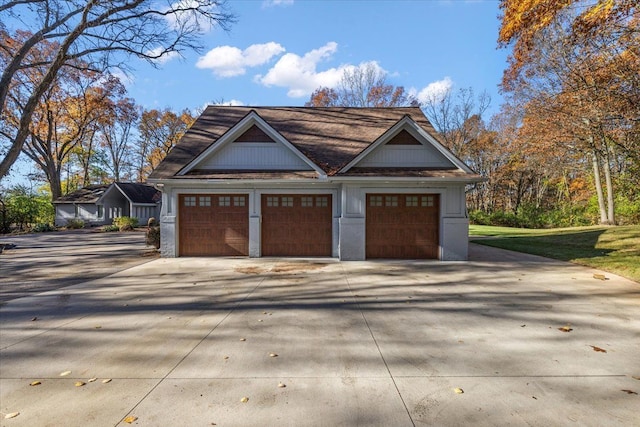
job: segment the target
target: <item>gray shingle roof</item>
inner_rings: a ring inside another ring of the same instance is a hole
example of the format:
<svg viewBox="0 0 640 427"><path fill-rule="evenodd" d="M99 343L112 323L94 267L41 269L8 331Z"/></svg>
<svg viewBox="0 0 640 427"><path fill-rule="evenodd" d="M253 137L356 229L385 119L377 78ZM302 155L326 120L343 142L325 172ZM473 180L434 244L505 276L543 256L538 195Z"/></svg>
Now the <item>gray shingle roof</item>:
<svg viewBox="0 0 640 427"><path fill-rule="evenodd" d="M61 197L55 200L53 203L95 203L109 187L109 184L100 184L98 185L92 185L85 187Z"/></svg>

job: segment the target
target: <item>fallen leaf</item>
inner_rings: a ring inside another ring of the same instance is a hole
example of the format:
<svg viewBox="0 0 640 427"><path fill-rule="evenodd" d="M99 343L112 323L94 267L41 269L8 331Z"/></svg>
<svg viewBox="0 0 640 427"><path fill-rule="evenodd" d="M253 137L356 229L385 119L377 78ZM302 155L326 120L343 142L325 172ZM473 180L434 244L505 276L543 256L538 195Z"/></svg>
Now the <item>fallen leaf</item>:
<svg viewBox="0 0 640 427"><path fill-rule="evenodd" d="M96 381L98 379L96 378L92 378L87 380L89 381L87 382L91 383Z"/></svg>
<svg viewBox="0 0 640 427"><path fill-rule="evenodd" d="M524 324L519 327L526 327L526 324Z"/></svg>
<svg viewBox="0 0 640 427"><path fill-rule="evenodd" d="M112 381L111 379L103 379L102 382L104 384L106 384Z"/></svg>
<svg viewBox="0 0 640 427"><path fill-rule="evenodd" d="M34 381L30 383L30 386L35 386L43 384L39 381Z"/></svg>
<svg viewBox="0 0 640 427"><path fill-rule="evenodd" d="M628 394L638 395L638 393L634 391L626 389L622 389L624 390L620 390Z"/></svg>
<svg viewBox="0 0 640 427"><path fill-rule="evenodd" d="M39 319L36 317L34 317L30 320L32 321L36 321Z"/></svg>
<svg viewBox="0 0 640 427"><path fill-rule="evenodd" d="M77 382L76 381L74 385L77 387L81 387L85 385L87 383L80 381Z"/></svg>
<svg viewBox="0 0 640 427"><path fill-rule="evenodd" d="M247 403L249 400L249 398L247 397L243 397L239 400L243 403Z"/></svg>
<svg viewBox="0 0 640 427"><path fill-rule="evenodd" d="M246 339L244 338L240 338L240 341L246 341Z"/></svg>
<svg viewBox="0 0 640 427"><path fill-rule="evenodd" d="M135 416L127 416L123 421L130 424L134 422L139 418Z"/></svg>
<svg viewBox="0 0 640 427"><path fill-rule="evenodd" d="M101 329L101 326L99 325L97 325L93 327L96 329Z"/></svg>
<svg viewBox="0 0 640 427"><path fill-rule="evenodd" d="M567 326L564 326L557 329L563 332L571 332L573 329L571 327Z"/></svg>
<svg viewBox="0 0 640 427"><path fill-rule="evenodd" d="M4 418L7 419L14 418L21 414L18 412L12 412L14 413L10 413L6 414Z"/></svg>
<svg viewBox="0 0 640 427"><path fill-rule="evenodd" d="M632 376L632 378L636 380L640 380L640 376Z"/></svg>
<svg viewBox="0 0 640 427"><path fill-rule="evenodd" d="M606 280L606 279L605 275L601 274L596 274L598 273L594 274L593 273L593 278L599 280Z"/></svg>
<svg viewBox="0 0 640 427"><path fill-rule="evenodd" d="M258 322L263 322L263 320L261 319L259 319Z"/></svg>
<svg viewBox="0 0 640 427"><path fill-rule="evenodd" d="M604 349L596 346L590 346L594 351L599 352L607 353L608 352Z"/></svg>
<svg viewBox="0 0 640 427"><path fill-rule="evenodd" d="M229 356L224 356L223 358L224 360L228 360L229 358Z"/></svg>
<svg viewBox="0 0 640 427"><path fill-rule="evenodd" d="M269 356L272 357L277 357L279 356L275 353L270 353Z"/></svg>
<svg viewBox="0 0 640 427"><path fill-rule="evenodd" d="M286 385L280 382L277 387L280 388L285 388L286 386Z"/></svg>
<svg viewBox="0 0 640 427"><path fill-rule="evenodd" d="M67 376L71 374L73 372L71 371L65 371L61 373L60 372L60 376Z"/></svg>
<svg viewBox="0 0 640 427"><path fill-rule="evenodd" d="M464 393L463 389L459 388L455 388L454 391L457 394L462 394Z"/></svg>

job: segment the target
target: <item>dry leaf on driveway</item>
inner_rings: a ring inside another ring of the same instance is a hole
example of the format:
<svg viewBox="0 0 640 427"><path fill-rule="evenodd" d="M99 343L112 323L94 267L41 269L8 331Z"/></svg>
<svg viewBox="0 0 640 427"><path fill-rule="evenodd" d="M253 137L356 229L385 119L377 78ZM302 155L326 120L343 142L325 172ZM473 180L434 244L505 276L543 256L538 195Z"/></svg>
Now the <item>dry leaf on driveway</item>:
<svg viewBox="0 0 640 427"><path fill-rule="evenodd" d="M574 330L569 326L564 326L557 329L563 332L570 332Z"/></svg>
<svg viewBox="0 0 640 427"><path fill-rule="evenodd" d="M464 393L463 389L459 388L455 388L454 391L457 394L462 394Z"/></svg>
<svg viewBox="0 0 640 427"><path fill-rule="evenodd" d="M21 414L19 413L21 412L12 412L14 413L10 413L6 414L4 418L7 419L14 418Z"/></svg>
<svg viewBox="0 0 640 427"><path fill-rule="evenodd" d="M123 421L130 424L134 422L139 418L135 416L127 416Z"/></svg>
<svg viewBox="0 0 640 427"><path fill-rule="evenodd" d="M596 352L599 352L606 353L608 352L604 349L596 346L591 345L592 349Z"/></svg>

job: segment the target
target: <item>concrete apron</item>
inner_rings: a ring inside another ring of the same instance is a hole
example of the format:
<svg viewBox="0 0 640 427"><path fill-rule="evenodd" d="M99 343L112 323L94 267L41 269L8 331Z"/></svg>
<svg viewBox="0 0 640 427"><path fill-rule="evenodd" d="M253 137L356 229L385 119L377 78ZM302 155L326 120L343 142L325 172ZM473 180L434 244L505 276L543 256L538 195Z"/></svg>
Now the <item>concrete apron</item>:
<svg viewBox="0 0 640 427"><path fill-rule="evenodd" d="M340 262L330 259L305 260L253 259L160 259L105 278L9 302L0 308L0 426L127 426L126 417L137 417L132 425L159 426L379 425L384 426L439 425L639 425L640 377L640 285L608 273L605 281L593 279L594 270L560 262L475 246L472 262ZM5 419L5 414L19 412L15 418Z"/></svg>

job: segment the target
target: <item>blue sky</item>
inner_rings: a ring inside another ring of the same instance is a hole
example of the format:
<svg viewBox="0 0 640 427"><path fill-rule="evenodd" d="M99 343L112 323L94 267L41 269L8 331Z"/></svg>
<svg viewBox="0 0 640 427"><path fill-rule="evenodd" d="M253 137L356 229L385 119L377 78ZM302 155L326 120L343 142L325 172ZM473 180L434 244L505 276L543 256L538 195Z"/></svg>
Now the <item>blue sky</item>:
<svg viewBox="0 0 640 427"><path fill-rule="evenodd" d="M139 61L134 61L128 89L131 97L146 108L193 109L220 102L244 105L304 105L314 87L335 85L345 68L356 67L371 61L387 72L389 83L404 87L419 96L450 86L454 89L471 87L477 92L487 90L492 98L492 111L496 111L501 101L498 88L508 51L497 48L496 40L499 26L497 1L379 1L242 0L229 2L230 9L237 15L238 22L227 33L217 28L204 36L204 52L186 54L184 58L170 57L156 69Z"/></svg>
<svg viewBox="0 0 640 427"><path fill-rule="evenodd" d="M492 100L489 114L496 113L502 100L498 88L508 53L506 49L497 49L499 2L458 0L442 1L415 0L411 1L268 0L229 0L229 8L238 18L228 32L214 28L203 36L203 52L188 52L182 57L168 57L158 63L157 69L139 59L130 59L131 70L125 81L130 96L145 108L169 108L175 111L200 109L207 105L221 102L238 105L301 106L308 100L311 92L317 87L335 85L345 69L373 62L388 74L388 83L404 87L419 98L448 87L454 90L472 87L477 94L486 89ZM13 168L5 184L25 183L25 175L36 170L24 157Z"/></svg>

